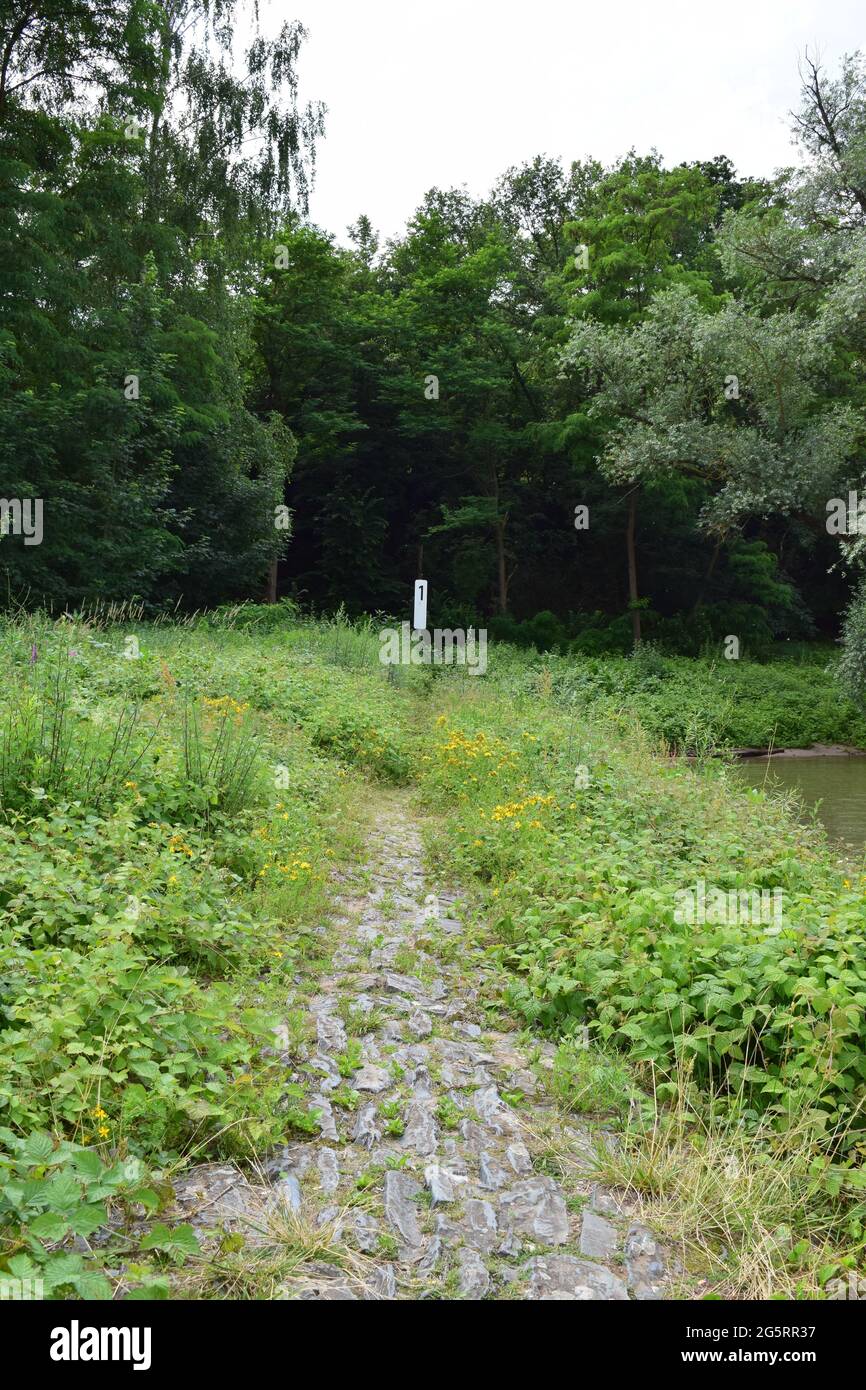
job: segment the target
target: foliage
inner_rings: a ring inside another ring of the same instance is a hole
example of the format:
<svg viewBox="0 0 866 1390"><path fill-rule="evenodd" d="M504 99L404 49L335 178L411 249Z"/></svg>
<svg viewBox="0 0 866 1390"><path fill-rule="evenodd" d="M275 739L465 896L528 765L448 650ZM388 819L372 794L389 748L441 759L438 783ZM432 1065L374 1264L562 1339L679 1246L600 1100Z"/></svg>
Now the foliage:
<svg viewBox="0 0 866 1390"><path fill-rule="evenodd" d="M380 709L395 698L381 674L325 698L326 660L315 676L302 650L294 658L303 701L286 702L284 631L262 636L254 626L138 627L132 659L127 629L33 617L3 625L4 794L0 815L0 1227L0 1272L44 1278L48 1296L110 1296L99 1262L70 1247L74 1235L124 1224L133 1209L163 1206L165 1175L192 1156L240 1157L316 1128L316 1112L304 1085L289 1079L272 1039L284 1016L286 982L313 944L312 930L326 907L329 859L348 834L336 809L338 789L350 763L377 775L406 775L405 747L376 732ZM150 1288L160 1266L194 1250L183 1230L148 1229L123 1241L146 1257L129 1288ZM137 718L126 740L126 711L134 694ZM370 746L349 746L359 729Z"/></svg>
<svg viewBox="0 0 866 1390"><path fill-rule="evenodd" d="M231 54L237 0L193 0L175 7L125 0L114 7L92 0L61 7L49 0L0 18L0 241L3 269L0 321L0 470L3 497L39 498L45 509L45 539L32 549L10 534L0 549L5 598L61 605L99 598L199 602L249 594L283 550L287 534L273 525L296 446L280 417L250 409L247 375L250 347L248 290L276 220L306 205L310 160L323 124L319 105L297 106L297 66L306 31L289 21L269 40L255 26L239 65Z"/></svg>
<svg viewBox="0 0 866 1390"><path fill-rule="evenodd" d="M721 767L692 768L654 759L616 715L585 717L552 678L556 668L549 663L541 670L528 668L525 694L518 695L512 678L480 707L454 700L453 715L441 714L435 748L422 762L426 797L448 813L450 853L481 885L501 941L500 958L517 974L508 996L530 1021L561 1034L587 1024L593 1039L621 1048L639 1069L653 1069L661 1096L685 1061L695 1084L748 1125L771 1120L780 1131L795 1123L809 1128L817 1153L824 1144L844 1158L842 1182L856 1186L858 1173L850 1170L864 1143L862 1097L866 1074L859 1019L866 994L866 964L861 931L866 881L847 880L814 831L802 830L774 798L738 789ZM700 924L677 918L678 894L702 881L728 893L780 889L784 905L782 922L730 920ZM638 682L668 684L656 657L629 663Z"/></svg>
<svg viewBox="0 0 866 1390"><path fill-rule="evenodd" d="M34 1130L24 1140L6 1128L0 1130L0 1140L6 1152L0 1152L0 1272L18 1279L42 1281L43 1295L49 1298L109 1299L113 1295L110 1280L78 1250L61 1248L68 1235L85 1239L106 1228L109 1218L126 1220L137 1210L153 1211L160 1206L159 1192L148 1186L145 1165L135 1157L105 1165L96 1151L68 1141L56 1142L49 1133ZM198 1244L190 1227L174 1232L175 1247L185 1255L198 1250ZM142 1296L154 1296L156 1280L148 1279L138 1286Z"/></svg>

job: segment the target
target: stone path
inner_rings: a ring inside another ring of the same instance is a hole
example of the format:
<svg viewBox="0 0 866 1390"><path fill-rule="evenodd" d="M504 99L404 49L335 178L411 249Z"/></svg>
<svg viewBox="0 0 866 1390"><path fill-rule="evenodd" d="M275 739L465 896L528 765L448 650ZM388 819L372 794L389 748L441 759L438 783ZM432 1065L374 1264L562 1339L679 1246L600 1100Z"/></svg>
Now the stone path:
<svg viewBox="0 0 866 1390"><path fill-rule="evenodd" d="M546 1088L555 1049L547 1042L520 1046L517 1034L488 1029L481 1001L494 999L494 984L482 952L468 940L454 895L431 892L421 869L423 849L402 797L385 798L368 846L369 863L341 881L336 946L328 973L300 986L289 1007L307 1012L310 1042L282 1053L292 1079L311 1085L320 1137L290 1143L263 1162L263 1185L257 1188L230 1166L204 1164L176 1182L178 1212L201 1228L242 1229L253 1205L273 1214L275 1202L306 1228L325 1231L335 1255L302 1263L277 1296L307 1299L455 1298L617 1300L663 1298L673 1265L650 1231L632 1219L626 1200L594 1182L596 1145L617 1141L600 1127L564 1120Z"/></svg>

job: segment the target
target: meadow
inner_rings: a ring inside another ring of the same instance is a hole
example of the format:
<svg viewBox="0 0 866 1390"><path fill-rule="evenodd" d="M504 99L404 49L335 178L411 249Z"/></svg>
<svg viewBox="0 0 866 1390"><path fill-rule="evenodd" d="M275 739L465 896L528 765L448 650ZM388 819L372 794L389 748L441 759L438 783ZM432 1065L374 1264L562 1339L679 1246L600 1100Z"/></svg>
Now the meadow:
<svg viewBox="0 0 866 1390"><path fill-rule="evenodd" d="M286 1011L287 986L319 972L335 871L356 857L380 788L404 788L425 828L431 869L460 883L501 984L496 1005L559 1046L551 1087L564 1110L609 1115L623 1142L602 1159L608 1179L640 1194L691 1249L723 1296L751 1296L767 1282L794 1296L813 1297L839 1272L863 1267L866 877L839 861L822 833L780 798L738 786L723 750L742 744L866 741L861 715L839 695L828 664L682 662L645 648L635 659L569 658L491 645L488 674L475 680L459 668L383 668L375 624L308 620L285 604L222 610L186 622L145 624L133 611L52 621L36 614L5 622L0 640L0 1273L43 1278L50 1296L168 1296L174 1270L201 1259L194 1231L161 1222L175 1174L207 1158L250 1164L278 1143L316 1130L305 1085L289 1082L270 1045L279 1026L292 1047L310 1033L303 1008ZM678 922L676 896L702 880L724 890L782 890L782 924Z"/></svg>

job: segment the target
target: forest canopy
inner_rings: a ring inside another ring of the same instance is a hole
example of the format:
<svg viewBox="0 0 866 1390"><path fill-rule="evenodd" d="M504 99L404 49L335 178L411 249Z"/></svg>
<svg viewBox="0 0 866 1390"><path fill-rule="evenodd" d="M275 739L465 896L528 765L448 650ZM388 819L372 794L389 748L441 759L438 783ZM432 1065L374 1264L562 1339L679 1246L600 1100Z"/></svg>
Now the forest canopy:
<svg viewBox="0 0 866 1390"><path fill-rule="evenodd" d="M298 99L305 30L296 22L240 45L235 30L250 7L228 0L27 1L1 19L0 50L0 486L3 499L42 499L45 537L30 547L6 519L0 550L4 603L63 607L135 598L151 609L287 596L324 611L404 613L413 579L429 578L433 621L488 622L494 635L539 644L576 642L582 650L625 650L643 637L687 654L731 631L758 645L786 638L836 637L858 585L863 541L857 528L828 528L828 509L861 486L866 306L866 73L856 54L834 76L806 57L800 107L790 118L802 157L796 168L747 178L723 154L668 168L659 153L630 151L609 168L590 158L563 162L542 155L505 171L487 197L431 188L400 236L383 244L364 210L341 241L310 222L307 202L326 110ZM848 620L852 669L864 623L856 599Z"/></svg>

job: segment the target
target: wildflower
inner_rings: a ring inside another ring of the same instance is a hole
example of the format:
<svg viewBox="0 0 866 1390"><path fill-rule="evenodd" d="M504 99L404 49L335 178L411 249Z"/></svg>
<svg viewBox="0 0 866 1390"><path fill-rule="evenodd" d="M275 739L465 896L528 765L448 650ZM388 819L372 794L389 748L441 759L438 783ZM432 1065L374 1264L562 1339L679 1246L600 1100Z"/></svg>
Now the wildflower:
<svg viewBox="0 0 866 1390"><path fill-rule="evenodd" d="M104 1125L99 1125L97 1132L101 1138L108 1138L110 1132L108 1127Z"/></svg>
<svg viewBox="0 0 866 1390"><path fill-rule="evenodd" d="M107 1118L107 1113L99 1105L90 1111L92 1116L92 1117L98 1119L103 1119Z"/></svg>

